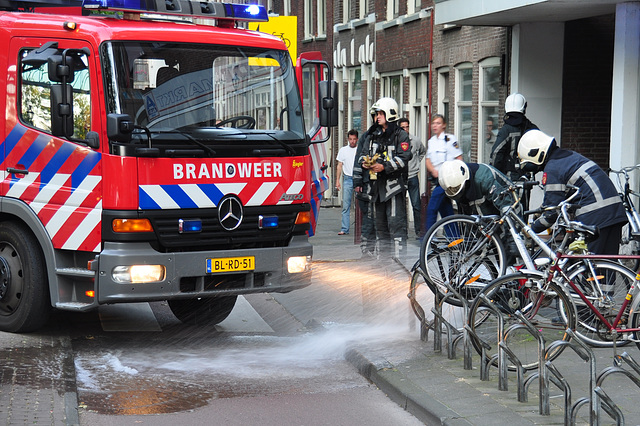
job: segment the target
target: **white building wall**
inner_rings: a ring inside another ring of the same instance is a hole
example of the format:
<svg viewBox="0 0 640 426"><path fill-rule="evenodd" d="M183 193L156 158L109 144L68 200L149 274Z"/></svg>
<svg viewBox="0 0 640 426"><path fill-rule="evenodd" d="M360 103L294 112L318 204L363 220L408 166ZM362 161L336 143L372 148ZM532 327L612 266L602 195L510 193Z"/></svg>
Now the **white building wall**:
<svg viewBox="0 0 640 426"><path fill-rule="evenodd" d="M524 95L527 100L527 117L543 131L548 134L556 137L560 144L560 138L562 111L563 48L564 44L564 23L525 23L513 26L511 76L511 92L518 92Z"/></svg>

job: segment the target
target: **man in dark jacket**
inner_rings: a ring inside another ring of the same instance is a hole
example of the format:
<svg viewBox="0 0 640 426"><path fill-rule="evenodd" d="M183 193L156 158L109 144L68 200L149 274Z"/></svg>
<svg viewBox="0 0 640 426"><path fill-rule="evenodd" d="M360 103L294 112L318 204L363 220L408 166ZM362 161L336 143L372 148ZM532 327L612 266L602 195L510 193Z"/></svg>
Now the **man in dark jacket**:
<svg viewBox="0 0 640 426"><path fill-rule="evenodd" d="M513 181L517 180L524 174L517 166L519 162L517 154L518 143L521 137L527 130L539 128L534 124L525 116L527 104L526 100L522 94L515 93L508 96L505 102L505 108L504 125L499 131L490 156L490 164L503 173Z"/></svg>
<svg viewBox="0 0 640 426"><path fill-rule="evenodd" d="M399 117L397 103L392 98L384 97L375 102L370 111L374 123L364 136L360 152L356 154L353 175L354 190L362 197L370 199L374 206L376 234L381 258L406 256L407 233L406 198L406 183L409 161L412 155L408 133L395 124Z"/></svg>
<svg viewBox="0 0 640 426"><path fill-rule="evenodd" d="M575 219L587 225L599 227L599 237L588 245L589 251L596 254L618 254L622 228L627 221L623 205L616 189L606 173L594 162L576 152L559 148L554 138L538 130L530 130L523 135L519 142L518 151L522 169L526 172L544 171L542 182L544 189L543 206L556 206L567 197L571 190L568 185L578 186L579 190L578 207ZM554 223L558 215L558 211L548 211L533 223L532 227L535 232L542 232Z"/></svg>

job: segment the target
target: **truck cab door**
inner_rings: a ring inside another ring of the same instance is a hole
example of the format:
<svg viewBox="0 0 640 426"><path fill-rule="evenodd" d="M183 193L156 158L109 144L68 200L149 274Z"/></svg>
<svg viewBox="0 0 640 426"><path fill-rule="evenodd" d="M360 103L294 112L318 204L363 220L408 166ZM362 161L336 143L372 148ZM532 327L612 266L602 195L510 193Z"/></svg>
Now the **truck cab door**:
<svg viewBox="0 0 640 426"><path fill-rule="evenodd" d="M91 93L98 93L94 54L86 41L63 39L54 42L50 39L26 37L13 37L10 42L8 53L9 69L17 74L12 77L16 88L7 95L6 127L8 136L3 146L2 170L6 172L0 188L1 195L18 199L29 205L46 229L56 249L99 251L101 243L101 214L102 210L101 153L87 144L89 133L99 127L99 114ZM71 50L78 51L87 51L69 58L69 65L73 75L62 82L58 79L51 80L50 65L46 55L60 55ZM73 103L72 116L67 119L64 128L68 129L69 137L55 136L60 133L60 121L52 117L51 101L56 102L62 92L59 86L65 86L63 105ZM47 53L44 48L48 42L50 47ZM42 49L42 56L34 54Z"/></svg>
<svg viewBox="0 0 640 426"><path fill-rule="evenodd" d="M322 84L331 83L329 79L330 71L328 64L322 60L321 52L305 52L298 57L296 65L296 71L303 107L303 113L308 137L311 142L310 151L312 163L311 178L311 195L312 213L311 226L309 232L310 237L314 235L320 207L324 192L328 189L329 185L327 172L328 168L328 160L326 142L330 136L330 129L326 124L326 120L322 119L321 114L325 113L323 109L323 97L320 89Z"/></svg>

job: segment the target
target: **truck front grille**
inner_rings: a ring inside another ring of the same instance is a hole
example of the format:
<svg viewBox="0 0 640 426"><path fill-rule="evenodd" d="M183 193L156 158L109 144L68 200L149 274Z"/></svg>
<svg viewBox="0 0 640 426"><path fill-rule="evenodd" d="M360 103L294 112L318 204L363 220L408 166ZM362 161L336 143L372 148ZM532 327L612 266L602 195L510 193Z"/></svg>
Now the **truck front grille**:
<svg viewBox="0 0 640 426"><path fill-rule="evenodd" d="M185 209L174 211L146 211L142 214L150 219L157 236L158 251L185 251L280 247L286 246L291 239L298 211L306 210L300 205L288 205L290 206L244 207L244 217L240 226L232 231L225 230L219 223L217 209ZM199 219L202 223L202 231L195 233L179 233L179 219L188 220ZM277 215L279 219L279 227L271 229L258 229L259 215Z"/></svg>

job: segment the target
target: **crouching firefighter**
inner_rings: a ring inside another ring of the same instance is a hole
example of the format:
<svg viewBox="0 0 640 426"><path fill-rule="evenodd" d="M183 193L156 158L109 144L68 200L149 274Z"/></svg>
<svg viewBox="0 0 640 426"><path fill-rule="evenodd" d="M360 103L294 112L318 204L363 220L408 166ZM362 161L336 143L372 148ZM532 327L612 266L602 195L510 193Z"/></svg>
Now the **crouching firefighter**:
<svg viewBox="0 0 640 426"><path fill-rule="evenodd" d="M408 132L397 126L398 114L398 104L391 98L383 97L372 105L370 112L374 123L363 136L360 152L356 156L353 173L353 182L355 190L362 197L368 198L374 206L376 235L381 259L405 256L407 247L406 185L408 176L408 163L412 156Z"/></svg>

